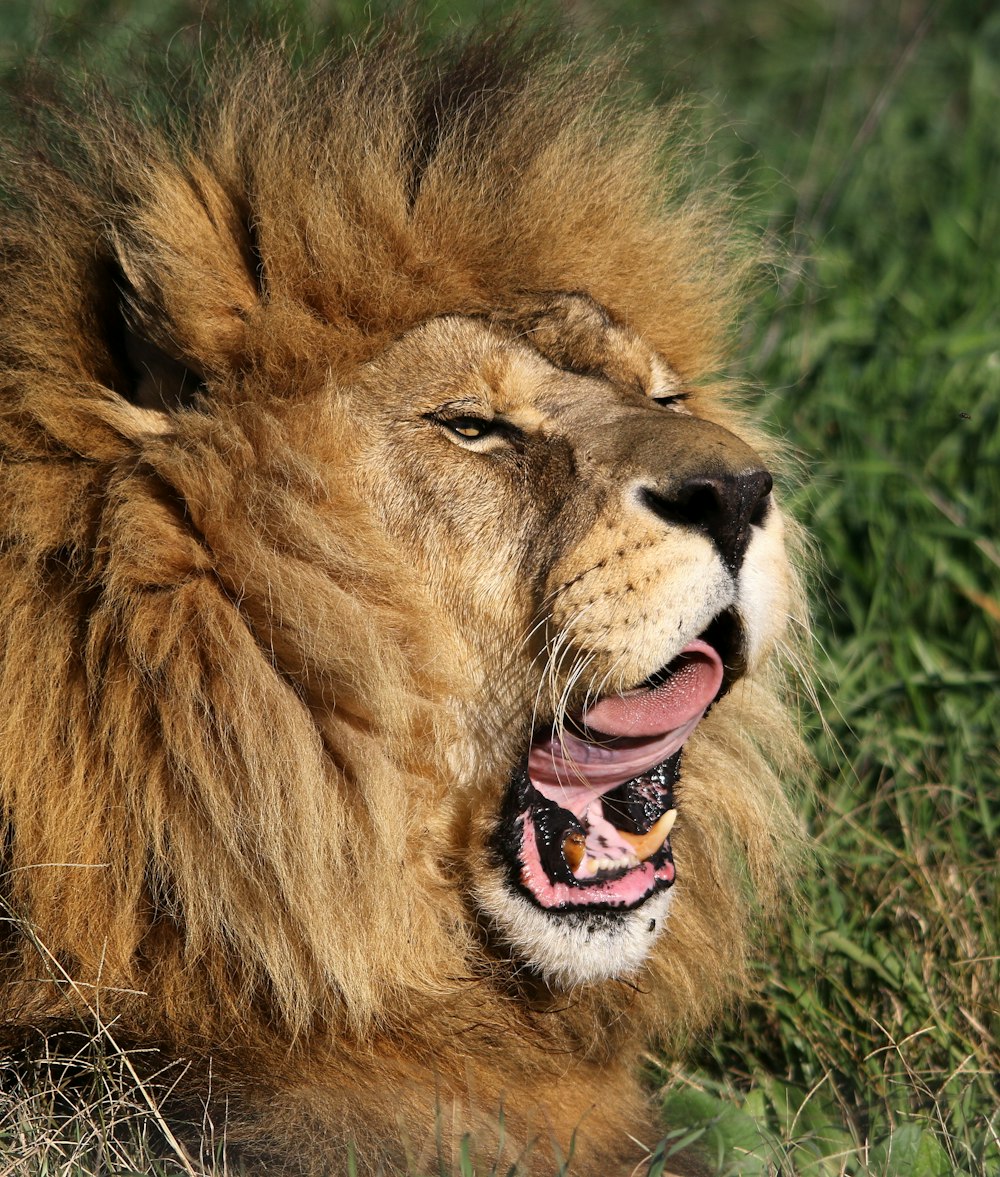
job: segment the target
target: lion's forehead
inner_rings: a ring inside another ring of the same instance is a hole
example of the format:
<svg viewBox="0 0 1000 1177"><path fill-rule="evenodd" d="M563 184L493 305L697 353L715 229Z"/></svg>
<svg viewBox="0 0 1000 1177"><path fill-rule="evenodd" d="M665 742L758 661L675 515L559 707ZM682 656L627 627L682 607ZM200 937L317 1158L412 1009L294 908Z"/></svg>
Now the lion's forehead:
<svg viewBox="0 0 1000 1177"><path fill-rule="evenodd" d="M394 345L389 358L373 365L378 372L403 364L411 391L432 399L448 395L471 394L485 397L495 412L520 415L517 425L540 426L547 416L564 415L583 395L583 385L570 386L557 375L572 374L599 382L605 398L618 389L653 397L674 396L682 391L683 381L668 359L633 331L615 322L609 312L583 295L559 295L540 306L532 302L517 310L474 315L454 314L441 316L415 327ZM566 303L592 308L586 316L565 315Z"/></svg>

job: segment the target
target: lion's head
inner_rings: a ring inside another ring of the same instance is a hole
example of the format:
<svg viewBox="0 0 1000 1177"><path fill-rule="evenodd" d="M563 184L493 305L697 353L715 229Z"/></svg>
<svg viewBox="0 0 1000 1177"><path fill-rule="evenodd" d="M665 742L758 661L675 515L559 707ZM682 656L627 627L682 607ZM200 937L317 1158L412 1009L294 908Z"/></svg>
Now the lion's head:
<svg viewBox="0 0 1000 1177"><path fill-rule="evenodd" d="M4 894L32 934L7 936L4 989L20 1019L62 1018L94 989L135 1036L231 1051L234 1043L341 1042L339 1068L360 1037L403 1028L412 1058L448 1059L445 1025L517 1024L519 987L575 997L541 1036L604 1066L629 1036L616 981L639 979L635 1022L652 1033L703 1017L740 972L748 914L784 872L791 820L779 776L789 737L775 667L795 593L765 444L716 376L743 263L719 203L683 195L685 179L661 168L663 119L606 97L604 77L506 48L502 38L450 61L381 45L296 75L273 49L221 74L183 128L157 129L106 103L95 114L55 114L10 174L0 282L0 552L2 564L0 818L6 831ZM58 963L53 982L38 982L38 945ZM517 1053L481 1065L517 1072ZM518 1078L483 1082L498 1098Z"/></svg>

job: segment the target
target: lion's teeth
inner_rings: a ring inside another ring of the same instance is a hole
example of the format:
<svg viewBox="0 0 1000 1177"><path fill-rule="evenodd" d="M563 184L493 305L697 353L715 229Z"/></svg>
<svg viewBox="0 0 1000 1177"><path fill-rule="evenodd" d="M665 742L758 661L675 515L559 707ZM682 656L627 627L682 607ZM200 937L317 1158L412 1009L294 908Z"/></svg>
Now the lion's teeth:
<svg viewBox="0 0 1000 1177"><path fill-rule="evenodd" d="M627 854L617 859L605 856L595 857L586 854L584 840L578 835L579 843L571 835L564 841L563 848L566 859L577 878L593 878L598 872L607 871L630 870L641 865L641 860L634 854ZM574 861L578 853L580 860Z"/></svg>
<svg viewBox="0 0 1000 1177"><path fill-rule="evenodd" d="M660 849L673 828L677 815L677 809L672 809L665 812L653 825L645 835L635 835L619 830L620 835L632 848L639 861L645 861Z"/></svg>
<svg viewBox="0 0 1000 1177"><path fill-rule="evenodd" d="M640 865L639 860L633 855L629 854L618 858L613 858L605 856L591 860L597 871L612 871L624 869L631 869L636 866Z"/></svg>

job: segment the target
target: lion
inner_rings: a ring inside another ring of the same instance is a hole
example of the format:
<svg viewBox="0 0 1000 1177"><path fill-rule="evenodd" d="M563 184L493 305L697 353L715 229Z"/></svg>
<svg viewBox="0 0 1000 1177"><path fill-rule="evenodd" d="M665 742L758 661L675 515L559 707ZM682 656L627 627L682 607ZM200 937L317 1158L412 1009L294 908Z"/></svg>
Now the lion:
<svg viewBox="0 0 1000 1177"><path fill-rule="evenodd" d="M0 1010L5 1040L97 1023L188 1068L165 1113L218 1128L245 1163L284 1173L404 1172L435 1148L462 1149L525 1173L604 1177L636 1171L664 1131L640 1075L646 1047L676 1048L745 987L753 926L773 913L800 841L790 794L801 761L785 673L803 619L793 531L771 479L781 459L724 373L732 324L752 262L722 195L691 184L675 110L647 109L614 85L614 65L583 63L509 32L428 51L388 34L293 68L281 45L258 44L221 57L183 110L141 109L96 92L40 100L8 137L0 280L0 820L2 827Z"/></svg>

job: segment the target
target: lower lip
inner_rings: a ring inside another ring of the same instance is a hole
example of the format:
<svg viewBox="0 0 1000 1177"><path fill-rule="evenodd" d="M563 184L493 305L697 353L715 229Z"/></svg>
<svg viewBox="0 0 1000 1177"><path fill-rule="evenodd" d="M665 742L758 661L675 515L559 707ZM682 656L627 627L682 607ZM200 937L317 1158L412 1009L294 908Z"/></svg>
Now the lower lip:
<svg viewBox="0 0 1000 1177"><path fill-rule="evenodd" d="M595 905L601 905L624 909L632 908L650 896L659 884L671 885L675 877L675 867L669 859L657 868L649 860L616 879L590 883L568 884L550 880L541 863L530 811L525 811L519 818L522 825L522 839L520 881L536 902L545 909L557 911ZM669 841L664 845L669 849Z"/></svg>

